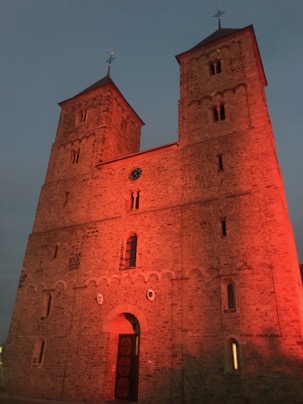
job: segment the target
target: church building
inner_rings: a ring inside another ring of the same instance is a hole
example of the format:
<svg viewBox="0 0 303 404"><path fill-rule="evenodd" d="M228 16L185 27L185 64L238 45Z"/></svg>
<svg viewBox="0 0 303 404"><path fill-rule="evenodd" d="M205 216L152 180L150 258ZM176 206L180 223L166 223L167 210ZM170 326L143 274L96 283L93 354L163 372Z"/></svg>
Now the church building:
<svg viewBox="0 0 303 404"><path fill-rule="evenodd" d="M251 25L240 29L221 28L188 50L175 56L180 67L179 131L178 141L140 152L140 132L143 122L121 93L109 74L78 94L60 103L61 113L44 184L42 188L32 233L29 237L6 349L6 372L8 393L15 395L52 400L99 403L117 400L147 404L194 404L303 403L303 316L302 281L264 89L267 83L253 27Z"/></svg>

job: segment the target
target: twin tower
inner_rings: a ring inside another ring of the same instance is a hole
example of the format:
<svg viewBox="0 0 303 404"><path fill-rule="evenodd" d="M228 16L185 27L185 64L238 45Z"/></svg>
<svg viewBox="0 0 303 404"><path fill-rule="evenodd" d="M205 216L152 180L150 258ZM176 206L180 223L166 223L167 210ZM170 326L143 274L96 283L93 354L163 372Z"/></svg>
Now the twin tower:
<svg viewBox="0 0 303 404"><path fill-rule="evenodd" d="M266 80L253 28L249 26L242 29L219 29L189 50L176 56L180 66L179 134L177 142L140 152L140 129L143 123L108 75L77 95L60 103L61 113L55 141L53 145L45 182L42 188L32 234L29 238L7 345L6 366L7 390L13 394L52 400L99 402L116 399L147 404L254 403L303 403L302 370L303 361L302 314L302 285L294 241L264 90Z"/></svg>

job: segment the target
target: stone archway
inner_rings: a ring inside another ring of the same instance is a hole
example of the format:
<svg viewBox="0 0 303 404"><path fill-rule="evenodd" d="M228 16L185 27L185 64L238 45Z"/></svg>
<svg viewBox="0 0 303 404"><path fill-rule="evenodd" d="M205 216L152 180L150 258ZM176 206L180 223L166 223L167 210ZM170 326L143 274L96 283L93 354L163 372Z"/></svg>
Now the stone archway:
<svg viewBox="0 0 303 404"><path fill-rule="evenodd" d="M111 385L111 395L118 399L131 401L133 402L138 400L139 351L141 328L138 319L132 313L124 312L111 317L106 325L106 330L108 334L107 345L107 362L110 367L110 371L107 378L107 384L106 389Z"/></svg>
<svg viewBox="0 0 303 404"><path fill-rule="evenodd" d="M140 325L138 320L133 314L124 312L125 313L118 314L115 318L114 317L110 323L109 327L109 331L110 333L119 334L140 334Z"/></svg>

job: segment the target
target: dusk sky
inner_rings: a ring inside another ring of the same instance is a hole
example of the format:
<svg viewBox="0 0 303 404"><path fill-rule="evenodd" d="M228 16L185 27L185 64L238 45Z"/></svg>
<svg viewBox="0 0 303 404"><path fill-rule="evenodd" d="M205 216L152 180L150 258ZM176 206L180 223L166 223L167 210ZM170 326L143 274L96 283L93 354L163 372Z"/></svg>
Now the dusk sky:
<svg viewBox="0 0 303 404"><path fill-rule="evenodd" d="M177 106L179 95L179 66L174 56L192 47L217 29L217 21L213 17L217 9L218 0L10 0L0 0L0 90L1 137L0 158L0 236L0 343L5 341L9 326L28 236L31 232L40 191L45 175L52 143L55 137L60 109L57 103L73 96L104 76L107 68L105 63L110 50L116 51L110 75L122 93L146 124L142 130L141 150L177 140ZM302 184L303 164L303 112L302 108L303 64L302 42L303 38L303 0L222 0L219 7L226 12L222 17L222 28L242 28L253 23L268 83L266 94L287 195L289 211L295 234L300 261L303 262L303 188Z"/></svg>

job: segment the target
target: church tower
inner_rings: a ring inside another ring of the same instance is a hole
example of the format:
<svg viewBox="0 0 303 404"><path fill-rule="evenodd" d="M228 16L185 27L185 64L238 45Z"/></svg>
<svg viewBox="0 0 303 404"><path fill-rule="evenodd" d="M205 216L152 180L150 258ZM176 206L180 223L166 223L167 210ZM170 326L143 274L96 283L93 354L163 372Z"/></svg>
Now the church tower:
<svg viewBox="0 0 303 404"><path fill-rule="evenodd" d="M42 188L33 230L29 238L7 345L7 370L8 390L15 394L52 400L103 402L114 399L145 404L188 403L302 403L303 320L302 287L292 228L288 215L284 190L264 90L267 83L253 28L249 26L241 29L219 29L192 48L176 56L180 66L179 130L178 142L139 152L141 120L124 98L109 75L74 97L60 103L61 111L56 139L52 149L45 183Z"/></svg>
<svg viewBox="0 0 303 404"><path fill-rule="evenodd" d="M201 287L195 291L195 303L190 303L192 288L183 300L188 302L188 315L184 306L185 329L192 330L194 338L184 345L193 350L188 357L195 357L200 350L204 351L196 370L197 384L201 374L201 366L207 362L204 378L209 389L208 402L214 397L213 386L220 384L217 378L220 369L224 375L224 387L216 398L220 402L279 402L276 381L285 392L291 384L293 391L285 395L286 402L298 402L303 399L298 374L294 369L302 364L302 286L292 229L288 215L284 190L266 101L264 88L267 84L253 28L249 26L242 29L219 29L189 50L177 56L180 67L179 144L183 151L184 178L182 187L184 201L189 204L186 222L188 241L183 243L184 267L201 270ZM217 363L223 345L225 358L224 365ZM211 376L209 369L218 365L217 376ZM197 319L201 328L197 334L193 332L194 328L198 329ZM193 371L189 361L185 369L190 369L191 377ZM229 401L230 391L236 393ZM221 346L216 345L222 336ZM183 236L187 233L183 226ZM240 378L229 377L235 375Z"/></svg>

